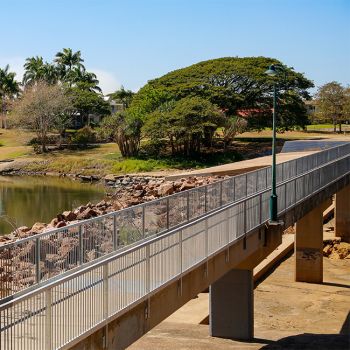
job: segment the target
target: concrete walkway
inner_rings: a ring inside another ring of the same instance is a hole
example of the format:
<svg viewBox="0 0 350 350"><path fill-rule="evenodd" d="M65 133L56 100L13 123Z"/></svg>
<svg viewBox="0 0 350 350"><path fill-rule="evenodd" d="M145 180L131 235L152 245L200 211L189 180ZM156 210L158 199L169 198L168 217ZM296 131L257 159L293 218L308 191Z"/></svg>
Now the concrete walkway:
<svg viewBox="0 0 350 350"><path fill-rule="evenodd" d="M196 298L192 300L127 349L134 350L204 350L279 349L309 349L332 350L350 349L350 260L331 260L324 257L324 284L314 284L294 282L294 255L281 263L272 274L256 287L254 295L255 313L255 337L251 343L210 337L208 325L199 323L208 315L208 293L202 293ZM284 244L291 244L293 235L287 235Z"/></svg>
<svg viewBox="0 0 350 350"><path fill-rule="evenodd" d="M173 180L184 177L193 176L200 176L223 175L236 175L261 168L266 167L271 165L272 161L272 156L265 156L261 157L232 163L196 170L189 171L166 176L166 180ZM308 151L306 152L301 152L281 153L277 154L277 164L285 162L294 159L306 156L310 154L316 153L316 151Z"/></svg>

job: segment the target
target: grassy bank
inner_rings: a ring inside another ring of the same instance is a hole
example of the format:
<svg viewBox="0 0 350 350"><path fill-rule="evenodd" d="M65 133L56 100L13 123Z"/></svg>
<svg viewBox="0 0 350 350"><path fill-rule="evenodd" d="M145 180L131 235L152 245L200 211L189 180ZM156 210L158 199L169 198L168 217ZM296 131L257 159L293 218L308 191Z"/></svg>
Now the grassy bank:
<svg viewBox="0 0 350 350"><path fill-rule="evenodd" d="M171 171L177 169L186 169L201 168L238 161L243 159L252 158L267 152L271 144L271 130L265 130L259 133L255 132L248 132L238 136L229 151L225 153L214 149L214 153L202 155L196 159L186 159L182 157L140 158L123 159L116 144L112 143L98 145L86 149L51 151L46 154L36 154L28 143L35 135L29 132L17 130L0 130L0 161L14 159L12 163L0 163L0 168L8 166L30 172L70 173L74 174L103 176L110 173L119 174L159 171ZM278 134L278 139L281 144L286 140L328 138L338 138L340 135L327 135L316 133L307 133L299 131Z"/></svg>

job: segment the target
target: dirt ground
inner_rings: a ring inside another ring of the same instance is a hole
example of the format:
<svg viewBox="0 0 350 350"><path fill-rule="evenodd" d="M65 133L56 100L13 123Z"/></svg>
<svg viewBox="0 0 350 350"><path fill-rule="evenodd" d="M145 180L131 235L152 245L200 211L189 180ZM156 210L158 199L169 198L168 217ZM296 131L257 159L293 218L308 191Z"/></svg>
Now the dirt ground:
<svg viewBox="0 0 350 350"><path fill-rule="evenodd" d="M215 349L219 350L234 349L305 349L345 350L350 349L350 259L338 260L324 259L324 284L313 284L294 282L294 255L281 263L255 290L254 296L255 310L255 338L250 343L209 337L208 325L202 325L198 323L208 314L208 294L200 294L198 298L191 301L130 347L129 350L151 350L164 349L198 350Z"/></svg>

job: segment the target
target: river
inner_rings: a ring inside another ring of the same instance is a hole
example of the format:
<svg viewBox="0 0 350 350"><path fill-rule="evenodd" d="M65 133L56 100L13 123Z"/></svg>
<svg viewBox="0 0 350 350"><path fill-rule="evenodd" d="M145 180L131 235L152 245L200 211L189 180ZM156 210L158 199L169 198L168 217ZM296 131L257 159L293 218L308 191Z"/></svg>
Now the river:
<svg viewBox="0 0 350 350"><path fill-rule="evenodd" d="M97 202L105 197L104 187L101 185L83 183L66 178L47 177L15 176L8 177L0 176L0 235L7 234L13 231L13 226L19 227L24 225L30 227L36 222L50 222L57 214L74 208L89 202Z"/></svg>

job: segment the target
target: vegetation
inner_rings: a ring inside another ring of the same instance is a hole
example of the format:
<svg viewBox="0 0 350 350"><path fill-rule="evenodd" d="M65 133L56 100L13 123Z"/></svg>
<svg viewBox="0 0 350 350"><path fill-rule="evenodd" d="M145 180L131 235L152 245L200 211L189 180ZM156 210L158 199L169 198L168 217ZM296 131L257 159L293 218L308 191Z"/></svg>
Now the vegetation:
<svg viewBox="0 0 350 350"><path fill-rule="evenodd" d="M317 110L316 114L319 120L327 121L332 119L333 127L333 131L336 132L336 125L339 124L339 132L343 131L341 127L344 121L350 118L350 87L345 88L339 83L334 81L323 85L318 89L316 96L316 106Z"/></svg>
<svg viewBox="0 0 350 350"><path fill-rule="evenodd" d="M46 152L47 140L48 134L57 124L61 124L61 117L69 113L72 107L71 100L64 92L62 88L56 85L49 85L43 82L39 82L34 86L30 87L25 90L21 99L16 102L13 112L13 123L18 126L24 127L34 131L36 133L42 148L42 152Z"/></svg>
<svg viewBox="0 0 350 350"><path fill-rule="evenodd" d="M6 127L6 117L8 110L9 104L19 93L19 85L15 78L15 73L9 71L9 65L5 65L7 66L3 69L0 68L0 115L1 127L4 128Z"/></svg>

